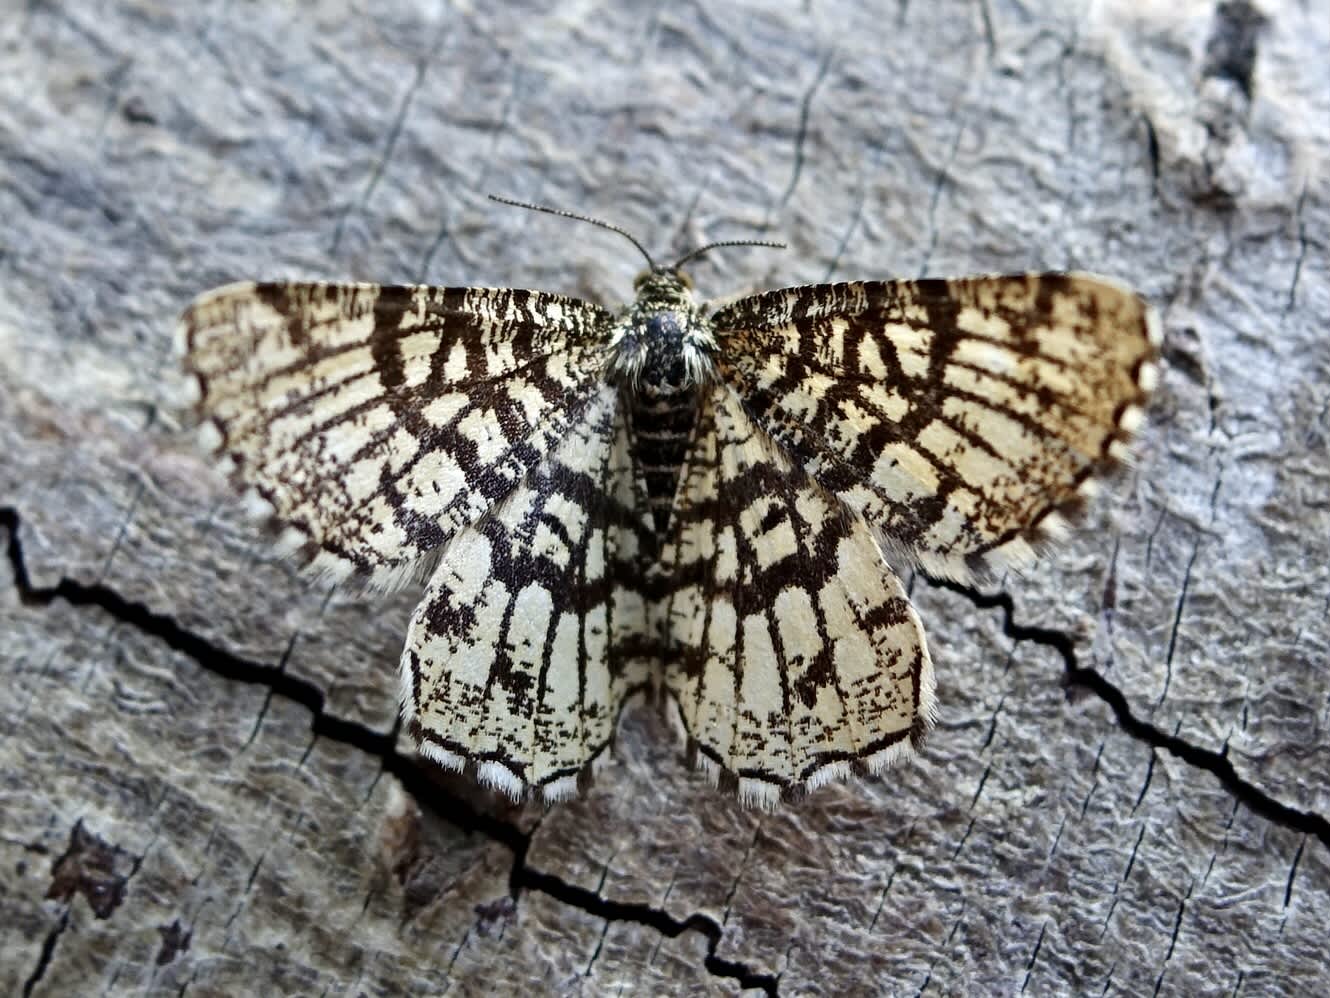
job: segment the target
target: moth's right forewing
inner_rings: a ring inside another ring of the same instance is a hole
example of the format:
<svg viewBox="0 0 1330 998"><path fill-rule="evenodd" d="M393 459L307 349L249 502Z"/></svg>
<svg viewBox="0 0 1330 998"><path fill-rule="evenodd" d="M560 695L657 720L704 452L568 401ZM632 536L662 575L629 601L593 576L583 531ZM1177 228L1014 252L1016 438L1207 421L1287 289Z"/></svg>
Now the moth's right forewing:
<svg viewBox="0 0 1330 998"><path fill-rule="evenodd" d="M931 572L966 580L974 569L1029 561L1032 540L1059 533L1065 517L1124 456L1158 376L1158 321L1144 300L1114 281L1086 274L1034 274L935 280L874 282L792 288L744 298L713 316L721 346L717 368L757 423L809 474L877 528L886 539Z"/></svg>

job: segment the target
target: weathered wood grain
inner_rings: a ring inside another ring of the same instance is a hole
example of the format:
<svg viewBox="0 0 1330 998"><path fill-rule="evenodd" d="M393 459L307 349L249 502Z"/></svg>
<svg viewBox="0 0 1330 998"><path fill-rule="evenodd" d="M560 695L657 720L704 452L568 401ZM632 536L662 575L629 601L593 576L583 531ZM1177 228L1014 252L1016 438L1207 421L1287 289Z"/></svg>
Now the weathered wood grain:
<svg viewBox="0 0 1330 998"><path fill-rule="evenodd" d="M1330 915L1330 456L1330 169L1330 23L1309 4L972 2L727 5L171 4L30 3L0 22L0 519L9 553L0 577L0 989L8 993L735 993L1298 993L1328 990L1323 928ZM715 253L694 273L705 295L824 279L1076 267L1118 275L1154 299L1166 320L1165 372L1136 463L1072 541L1030 573L969 594L916 578L912 589L933 645L943 715L921 763L869 785L830 788L772 817L743 811L683 768L662 724L642 713L625 722L617 758L586 799L542 814L418 767L395 741L395 666L415 591L373 601L314 589L274 559L180 425L185 395L169 342L176 312L199 290L235 278L313 277L529 286L621 302L637 263L613 236L493 206L489 191L556 202L628 225L661 254L711 237L781 236L792 250Z"/></svg>

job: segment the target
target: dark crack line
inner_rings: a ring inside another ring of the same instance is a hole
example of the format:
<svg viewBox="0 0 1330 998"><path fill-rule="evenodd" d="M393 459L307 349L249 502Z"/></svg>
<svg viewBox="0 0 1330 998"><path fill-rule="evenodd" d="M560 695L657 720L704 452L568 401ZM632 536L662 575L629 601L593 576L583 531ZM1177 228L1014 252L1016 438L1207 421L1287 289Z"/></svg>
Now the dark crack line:
<svg viewBox="0 0 1330 998"><path fill-rule="evenodd" d="M1046 920L1041 927L1040 932L1035 945L1027 963L1026 972L1021 989L1022 994L1028 989L1033 971L1044 941L1048 924Z"/></svg>
<svg viewBox="0 0 1330 998"><path fill-rule="evenodd" d="M919 272L920 277L926 276L932 256L936 249L939 238L936 216L941 193L944 187L950 180L950 171L959 152L959 146L967 126L965 121L961 119L956 130L944 164L937 173L929 200L928 217L929 242L923 256ZM954 105L952 110L958 112L958 107Z"/></svg>
<svg viewBox="0 0 1330 998"><path fill-rule="evenodd" d="M1188 900L1190 899L1194 885L1188 888L1186 896L1180 900L1167 952L1164 958L1162 966L1154 988L1153 994L1157 996L1161 991L1165 977L1167 973L1168 965L1175 951L1176 944L1180 934Z"/></svg>
<svg viewBox="0 0 1330 998"><path fill-rule="evenodd" d="M991 763L985 769L978 783L978 785L970 804L970 809L972 812L981 796L986 783L991 773Z"/></svg>
<svg viewBox="0 0 1330 998"><path fill-rule="evenodd" d="M760 821L754 825L753 835L745 852L738 865L734 879L731 884L725 900L724 913L721 924L723 925L728 923L733 901L747 866L750 857L760 834L761 826Z"/></svg>
<svg viewBox="0 0 1330 998"><path fill-rule="evenodd" d="M893 867L881 892L878 903L868 928L869 934L873 931L879 918L885 904L885 901L893 883L896 873L899 868L899 863L893 863Z"/></svg>
<svg viewBox="0 0 1330 998"><path fill-rule="evenodd" d="M134 517L146 487L144 480L140 479L127 511L121 523L111 549L104 562L98 579L104 579L109 573L112 563L122 546L130 525Z"/></svg>
<svg viewBox="0 0 1330 998"><path fill-rule="evenodd" d="M1006 694L1004 693L1000 698L998 703L991 716L989 727L984 740L980 748L981 752L987 750L991 745L995 736L999 716L1004 706ZM984 778L986 781L988 774L988 769L985 770ZM1010 662L1011 656L1009 653L1008 658L1008 665ZM982 791L982 782L979 790ZM976 802L978 797L978 793L976 793ZM973 809L973 801L971 807Z"/></svg>
<svg viewBox="0 0 1330 998"><path fill-rule="evenodd" d="M414 77L401 100L387 137L382 155L377 159L372 173L359 198L345 206L335 227L329 254L334 256L339 249L345 228L351 215L364 210L380 181L393 154L412 101L426 74L428 59L422 58L417 64Z"/></svg>
<svg viewBox="0 0 1330 998"><path fill-rule="evenodd" d="M37 984L41 981L50 965L57 944L60 937L67 928L70 917L71 907L67 904L59 920L47 935L43 942L37 965L32 973L25 982L22 991L23 998L28 998Z"/></svg>
<svg viewBox="0 0 1330 998"><path fill-rule="evenodd" d="M440 790L414 760L397 752L392 732L380 733L362 724L327 714L325 693L315 684L284 671L285 658L275 666L237 656L179 625L170 615L155 613L141 603L128 600L103 583L86 584L64 577L53 587L37 587L31 582L19 538L21 517L13 507L0 507L0 524L8 533L7 556L21 600L26 604L45 607L61 599L73 607L97 607L119 621L159 640L211 673L231 681L264 687L273 696L297 703L312 712L311 734L351 747L382 760L384 766L423 807L451 825L469 832L479 832L512 848L524 836L515 827L478 813L463 801ZM423 802L443 797L443 808L426 807Z"/></svg>
<svg viewBox="0 0 1330 998"><path fill-rule="evenodd" d="M401 99L387 136L382 153L377 159L372 173L359 198L345 206L336 225L329 255L337 254L349 216L363 212L384 174L402 132L404 123L413 101L424 80L429 65L433 62L443 44L444 32L439 30L427 50L418 60L413 78ZM449 24L447 16L441 19L442 26Z"/></svg>
<svg viewBox="0 0 1330 998"><path fill-rule="evenodd" d="M807 136L812 101L828 74L835 51L831 49L825 55L810 85L805 92L801 101L799 120L794 146L794 160L790 177L784 190L778 200L778 205L782 210L786 207L800 179L805 160L804 148Z"/></svg>
<svg viewBox="0 0 1330 998"><path fill-rule="evenodd" d="M1115 886L1112 898L1098 937L1098 941L1102 943L1109 927L1113 916L1120 899L1120 894Z"/></svg>
<svg viewBox="0 0 1330 998"><path fill-rule="evenodd" d="M953 852L951 857L953 861L957 859L961 853L972 832L976 822L976 818L971 817L964 832L957 844Z"/></svg>
<svg viewBox="0 0 1330 998"><path fill-rule="evenodd" d="M1158 757L1156 752L1152 751L1148 763L1144 781L1133 805L1131 812L1134 815L1144 800L1152 782L1156 763Z"/></svg>
<svg viewBox="0 0 1330 998"><path fill-rule="evenodd" d="M825 272L822 279L823 283L830 282L837 268L853 234L861 222L866 198L866 188L861 179L858 196L854 210L848 224L845 228L839 243Z"/></svg>
<svg viewBox="0 0 1330 998"><path fill-rule="evenodd" d="M1193 568L1199 551L1199 541L1193 543L1193 549L1186 566L1176 607L1165 658L1165 682L1156 706L1160 706L1166 698L1170 689L1173 672L1173 662L1178 636L1190 585Z"/></svg>
<svg viewBox="0 0 1330 998"><path fill-rule="evenodd" d="M1113 981L1113 977L1116 969L1116 960L1110 967L1100 994L1102 998L1108 994Z"/></svg>
<svg viewBox="0 0 1330 998"><path fill-rule="evenodd" d="M1083 820L1088 812L1088 808L1099 785L1098 772L1103 752L1106 746L1106 740L1101 740L1090 775L1091 783L1081 806L1080 816Z"/></svg>
<svg viewBox="0 0 1330 998"><path fill-rule="evenodd" d="M1301 273L1305 259L1308 246L1308 241L1303 211L1307 190L1305 182L1295 208L1294 216L1297 220L1299 251L1296 259L1289 289L1287 301L1282 314L1286 318L1296 305L1297 292Z"/></svg>
<svg viewBox="0 0 1330 998"><path fill-rule="evenodd" d="M1306 841L1304 837L1299 843L1297 850L1292 861L1286 884L1283 906L1286 908L1290 905L1293 890L1293 886L1299 864L1301 860Z"/></svg>
<svg viewBox="0 0 1330 998"><path fill-rule="evenodd" d="M532 868L527 861L527 851L535 831L534 827L514 851L514 860L509 879L510 894L516 901L522 890L537 891L562 903L606 920L606 932L610 922L630 922L652 928L664 938L673 939L688 931L700 932L707 940L707 954L704 960L704 968L714 976L735 980L742 989L760 989L770 996L778 995L778 975L757 972L741 962L726 959L716 954L725 931L723 924L699 912L680 921L662 909L639 903L615 902L601 894L609 869L607 862L597 889L592 890L568 883L558 876ZM586 971L589 975L604 939L604 931Z"/></svg>
<svg viewBox="0 0 1330 998"><path fill-rule="evenodd" d="M1053 842L1048 853L1047 859L1051 860L1056 853L1062 835L1066 824L1066 814L1064 812L1059 823Z"/></svg>
<svg viewBox="0 0 1330 998"><path fill-rule="evenodd" d="M1000 608L1003 612L1003 631L1014 641L1025 641L1053 649L1063 658L1066 685L1089 690L1110 708L1119 726L1130 736L1156 749L1162 749L1191 766L1211 773L1221 785L1254 813L1279 825L1313 836L1330 848L1330 820L1315 812L1301 810L1280 802L1238 774L1225 749L1217 752L1195 745L1136 716L1123 692L1095 669L1078 666L1073 637L1061 630L1015 623L1014 599L1006 592L986 594L952 581L927 577L932 585L963 596L979 609Z"/></svg>
<svg viewBox="0 0 1330 998"><path fill-rule="evenodd" d="M988 0L980 0L979 7L984 34L988 61L991 63L994 59L997 48L997 42L993 19Z"/></svg>
<svg viewBox="0 0 1330 998"><path fill-rule="evenodd" d="M695 913L682 921L659 909L643 904L612 901L589 889L569 883L554 875L531 869L522 862L514 867L513 883L517 888L538 891L559 901L610 921L631 922L649 927L668 938L676 938L686 932L697 932L706 937L708 944L704 965L713 976L734 979L742 989L760 989L772 997L778 994L778 975L758 973L739 962L726 959L716 954L724 932L719 923L705 915Z"/></svg>
<svg viewBox="0 0 1330 998"><path fill-rule="evenodd" d="M611 924L610 920L605 920L597 944L583 973L583 977L591 977L594 966L600 955ZM614 857L613 855L606 862L602 870L600 878L594 893L600 897L604 897L604 889Z"/></svg>
<svg viewBox="0 0 1330 998"><path fill-rule="evenodd" d="M1152 184L1152 194L1158 196L1158 187L1160 172L1160 147L1157 133L1154 125L1148 114L1143 116L1146 131L1147 149L1147 155L1150 163Z"/></svg>
<svg viewBox="0 0 1330 998"><path fill-rule="evenodd" d="M473 182L468 182L473 189L486 190L499 144L506 135L514 112L523 94L523 67L518 63L512 71L511 83L496 121L490 128L489 147L478 178ZM452 236L452 224L446 213L443 222L421 260L416 279L418 283L425 283L435 255ZM463 249L453 239L451 246L453 253L465 262Z"/></svg>
<svg viewBox="0 0 1330 998"><path fill-rule="evenodd" d="M1122 876L1121 882L1125 884L1129 877L1135 862L1146 831L1147 825L1143 821ZM1152 759L1155 757L1152 752Z"/></svg>
<svg viewBox="0 0 1330 998"><path fill-rule="evenodd" d="M528 866L525 858L535 829L525 833L514 826L478 812L464 800L441 789L417 761L396 751L396 728L385 734L325 712L326 695L313 683L284 672L285 657L278 667L239 657L181 626L169 615L155 613L101 583L85 584L63 577L53 588L33 585L20 542L21 517L14 507L0 507L0 525L7 533L6 555L21 602L42 608L61 600L74 607L96 607L123 623L156 638L211 673L231 681L266 687L270 694L300 704L312 712L311 734L353 747L380 760L383 770L393 775L422 811L464 832L479 834L511 850L515 858L510 880L514 895L522 889L541 891L556 900L608 920L628 921L648 926L673 939L687 930L701 932L709 941L704 966L712 975L736 980L742 988L759 988L769 995L777 995L777 975L759 973L740 963L716 955L724 931L716 921L699 913L681 921L645 905L617 902ZM37 967L23 988L25 998L45 974L57 942L69 919L69 909L45 939ZM245 888L248 894L262 862L261 856Z"/></svg>

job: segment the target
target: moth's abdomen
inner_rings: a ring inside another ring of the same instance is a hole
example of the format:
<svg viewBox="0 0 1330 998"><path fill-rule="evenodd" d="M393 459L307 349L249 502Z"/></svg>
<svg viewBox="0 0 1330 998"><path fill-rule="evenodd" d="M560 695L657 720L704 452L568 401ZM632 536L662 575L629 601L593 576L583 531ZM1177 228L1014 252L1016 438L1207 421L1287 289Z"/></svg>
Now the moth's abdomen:
<svg viewBox="0 0 1330 998"><path fill-rule="evenodd" d="M712 369L710 350L714 344L705 319L699 313L685 284L679 276L669 272L651 274L639 284L639 296L620 316L619 327L611 342L610 376L619 386L624 407L628 414L632 457L642 479L657 536L663 538L668 527L683 464L695 427L700 387L711 379Z"/></svg>
<svg viewBox="0 0 1330 998"><path fill-rule="evenodd" d="M668 525L682 467L695 425L698 405L698 393L696 387L690 387L667 393L643 391L632 392L628 404L631 446L634 462L641 472L657 537L664 537Z"/></svg>

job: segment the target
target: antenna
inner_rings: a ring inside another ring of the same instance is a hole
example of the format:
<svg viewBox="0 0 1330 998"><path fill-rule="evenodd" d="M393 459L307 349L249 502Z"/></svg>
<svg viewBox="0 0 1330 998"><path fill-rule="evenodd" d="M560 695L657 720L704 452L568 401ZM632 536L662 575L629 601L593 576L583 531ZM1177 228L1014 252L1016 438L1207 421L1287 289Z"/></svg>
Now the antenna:
<svg viewBox="0 0 1330 998"><path fill-rule="evenodd" d="M641 243L624 229L609 223L590 217L568 211L515 200L490 194L489 199L499 203L585 222L619 234L631 242L647 261L652 272L657 269L654 262Z"/></svg>
<svg viewBox="0 0 1330 998"><path fill-rule="evenodd" d="M674 264L672 269L677 270L687 262L711 250L724 247L747 246L762 247L778 249L786 249L787 245L781 242L756 240L725 240L711 243L690 251L683 256Z"/></svg>

